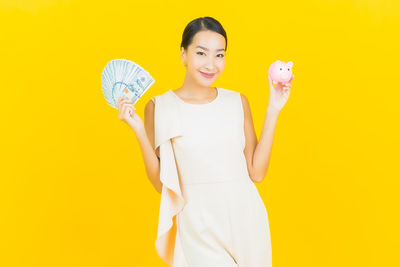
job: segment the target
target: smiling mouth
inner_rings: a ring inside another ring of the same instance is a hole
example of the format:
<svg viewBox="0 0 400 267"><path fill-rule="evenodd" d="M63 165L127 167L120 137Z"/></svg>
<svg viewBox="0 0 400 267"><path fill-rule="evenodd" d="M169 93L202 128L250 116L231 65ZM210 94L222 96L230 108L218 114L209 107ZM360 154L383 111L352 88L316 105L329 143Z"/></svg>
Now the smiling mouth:
<svg viewBox="0 0 400 267"><path fill-rule="evenodd" d="M199 71L204 77L208 78L212 78L215 74L216 73L206 73Z"/></svg>

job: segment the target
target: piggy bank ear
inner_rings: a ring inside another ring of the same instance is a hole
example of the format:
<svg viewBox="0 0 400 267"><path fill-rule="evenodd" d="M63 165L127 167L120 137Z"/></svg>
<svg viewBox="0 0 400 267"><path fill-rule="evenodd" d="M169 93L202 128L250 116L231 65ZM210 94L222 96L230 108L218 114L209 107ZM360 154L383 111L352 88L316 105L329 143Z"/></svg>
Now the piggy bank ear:
<svg viewBox="0 0 400 267"><path fill-rule="evenodd" d="M293 66L293 62L291 61L289 61L288 64L288 66L292 67Z"/></svg>

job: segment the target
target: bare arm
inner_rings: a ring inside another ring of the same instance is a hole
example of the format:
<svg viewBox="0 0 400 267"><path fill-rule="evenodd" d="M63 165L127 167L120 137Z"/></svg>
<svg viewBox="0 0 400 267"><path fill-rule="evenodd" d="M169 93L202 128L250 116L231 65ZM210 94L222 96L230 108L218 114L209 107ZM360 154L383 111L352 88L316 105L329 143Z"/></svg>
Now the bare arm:
<svg viewBox="0 0 400 267"><path fill-rule="evenodd" d="M266 114L259 142L255 133L249 102L246 97L241 94L242 103L244 112L244 128L246 143L244 151L245 156L250 177L254 182L261 182L266 175L270 160L275 129L276 124L279 113L273 109L267 108Z"/></svg>
<svg viewBox="0 0 400 267"><path fill-rule="evenodd" d="M145 129L141 128L135 132L137 138L140 145L143 158L147 175L154 188L160 193L162 192L162 184L160 180L160 169L159 150L155 151L154 148L155 147L154 140L154 112L155 106L152 100L149 100L145 107L144 116L144 123Z"/></svg>

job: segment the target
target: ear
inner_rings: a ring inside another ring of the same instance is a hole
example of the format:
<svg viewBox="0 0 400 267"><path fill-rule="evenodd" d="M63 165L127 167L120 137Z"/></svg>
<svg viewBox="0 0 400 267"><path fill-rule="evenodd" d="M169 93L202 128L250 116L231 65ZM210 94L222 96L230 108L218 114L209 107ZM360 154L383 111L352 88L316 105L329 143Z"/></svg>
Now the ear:
<svg viewBox="0 0 400 267"><path fill-rule="evenodd" d="M289 61L288 64L291 68L293 66L293 62L291 61Z"/></svg>
<svg viewBox="0 0 400 267"><path fill-rule="evenodd" d="M181 56L180 54L182 61L186 61L186 55L185 51L183 47L181 47L181 54L180 52Z"/></svg>

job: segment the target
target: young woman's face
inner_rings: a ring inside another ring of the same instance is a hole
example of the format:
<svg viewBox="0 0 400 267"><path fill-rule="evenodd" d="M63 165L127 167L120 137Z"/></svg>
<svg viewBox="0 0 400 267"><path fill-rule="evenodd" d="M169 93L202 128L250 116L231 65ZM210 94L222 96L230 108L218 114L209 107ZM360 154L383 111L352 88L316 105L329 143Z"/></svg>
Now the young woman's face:
<svg viewBox="0 0 400 267"><path fill-rule="evenodd" d="M221 74L225 66L225 46L226 44L224 36L213 31L205 30L197 33L194 37L192 42L188 47L187 52L181 47L181 57L187 68L187 75L190 75L195 82L202 86L209 87ZM201 73L210 74L205 76Z"/></svg>

